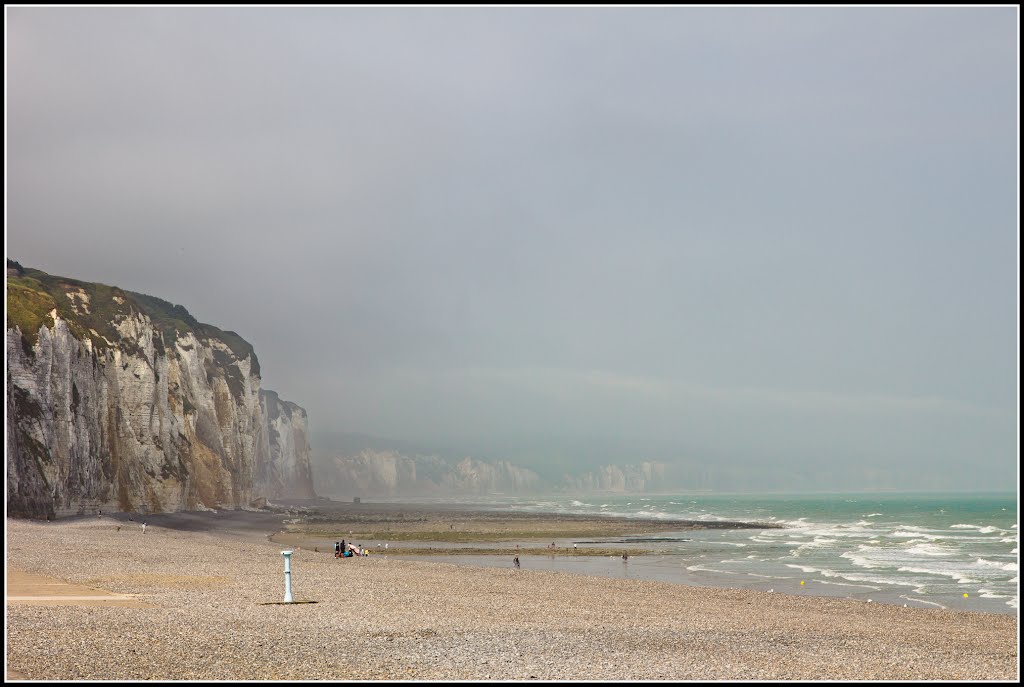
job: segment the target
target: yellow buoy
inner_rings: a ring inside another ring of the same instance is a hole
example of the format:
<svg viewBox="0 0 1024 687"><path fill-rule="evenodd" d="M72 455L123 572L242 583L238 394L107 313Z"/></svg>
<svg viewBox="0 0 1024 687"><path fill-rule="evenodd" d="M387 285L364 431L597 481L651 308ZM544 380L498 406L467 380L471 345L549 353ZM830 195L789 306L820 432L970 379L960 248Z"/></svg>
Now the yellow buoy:
<svg viewBox="0 0 1024 687"><path fill-rule="evenodd" d="M964 598L968 598L968 593L964 593Z"/></svg>
<svg viewBox="0 0 1024 687"><path fill-rule="evenodd" d="M799 583L802 585L806 584L805 583L803 580Z"/></svg>

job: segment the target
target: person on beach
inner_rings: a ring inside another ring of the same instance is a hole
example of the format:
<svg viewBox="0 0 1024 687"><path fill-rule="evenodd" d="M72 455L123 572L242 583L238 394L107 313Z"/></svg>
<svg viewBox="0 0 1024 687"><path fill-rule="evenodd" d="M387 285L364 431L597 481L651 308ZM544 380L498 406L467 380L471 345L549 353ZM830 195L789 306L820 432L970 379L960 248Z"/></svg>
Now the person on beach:
<svg viewBox="0 0 1024 687"><path fill-rule="evenodd" d="M519 557L515 555L514 560L514 566L517 570L518 569L520 568L520 564Z"/></svg>
<svg viewBox="0 0 1024 687"><path fill-rule="evenodd" d="M143 535L145 533L147 526L148 523L144 521L141 527Z"/></svg>
<svg viewBox="0 0 1024 687"><path fill-rule="evenodd" d="M622 556L622 560L624 563L628 561L628 554L624 552Z"/></svg>

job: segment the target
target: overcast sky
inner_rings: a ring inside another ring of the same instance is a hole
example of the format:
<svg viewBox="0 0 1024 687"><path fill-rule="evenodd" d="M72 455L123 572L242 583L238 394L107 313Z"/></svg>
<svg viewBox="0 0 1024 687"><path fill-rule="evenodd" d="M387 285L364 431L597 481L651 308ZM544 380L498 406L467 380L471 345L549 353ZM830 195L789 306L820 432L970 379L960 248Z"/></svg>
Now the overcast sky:
<svg viewBox="0 0 1024 687"><path fill-rule="evenodd" d="M769 465L840 488L848 485L837 465L893 470L894 487L922 474L933 488L1009 488L1017 473L1018 283L1017 8L470 8L20 8L6 9L7 255L28 267L159 296L254 344L266 386L307 408L314 432L347 431L443 445L484 458L597 465L654 458L740 468Z"/></svg>

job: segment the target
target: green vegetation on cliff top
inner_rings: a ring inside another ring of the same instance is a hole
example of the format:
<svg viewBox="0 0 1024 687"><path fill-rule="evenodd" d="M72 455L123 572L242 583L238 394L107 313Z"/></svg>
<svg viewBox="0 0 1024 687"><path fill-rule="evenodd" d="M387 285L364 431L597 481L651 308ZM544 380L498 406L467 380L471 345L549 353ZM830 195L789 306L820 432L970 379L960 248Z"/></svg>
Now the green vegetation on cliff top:
<svg viewBox="0 0 1024 687"><path fill-rule="evenodd" d="M37 344L40 327L53 325L51 312L55 310L60 318L66 321L73 335L80 340L90 339L99 351L115 345L127 350L136 348L135 344L122 338L115 325L134 311L147 315L166 343L172 344L180 334L191 333L201 340L216 339L226 344L238 359L250 358L253 372L259 375L259 364L252 346L236 333L198 322L185 308L156 297L123 290L117 287L51 275L36 269L26 268L8 258L7 263L7 329L18 327L22 336L22 344L28 352Z"/></svg>

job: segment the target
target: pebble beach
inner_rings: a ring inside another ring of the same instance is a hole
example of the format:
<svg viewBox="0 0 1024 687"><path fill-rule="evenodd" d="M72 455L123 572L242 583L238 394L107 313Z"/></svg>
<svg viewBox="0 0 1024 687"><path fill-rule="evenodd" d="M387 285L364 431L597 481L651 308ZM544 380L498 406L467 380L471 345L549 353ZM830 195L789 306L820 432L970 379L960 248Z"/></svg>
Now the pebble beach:
<svg viewBox="0 0 1024 687"><path fill-rule="evenodd" d="M66 603L7 601L7 677L34 680L630 680L1018 680L1018 625L1017 616L901 607L834 598L801 597L747 590L688 586L664 582L592 577L560 572L468 567L432 561L400 560L383 555L337 560L331 552L297 549L292 557L293 595L298 603L285 605L282 547L259 534L236 531L183 531L150 524L144 535L137 524L100 517L52 522L7 519L7 568L29 575L48 576L141 603L114 605L101 601Z"/></svg>

